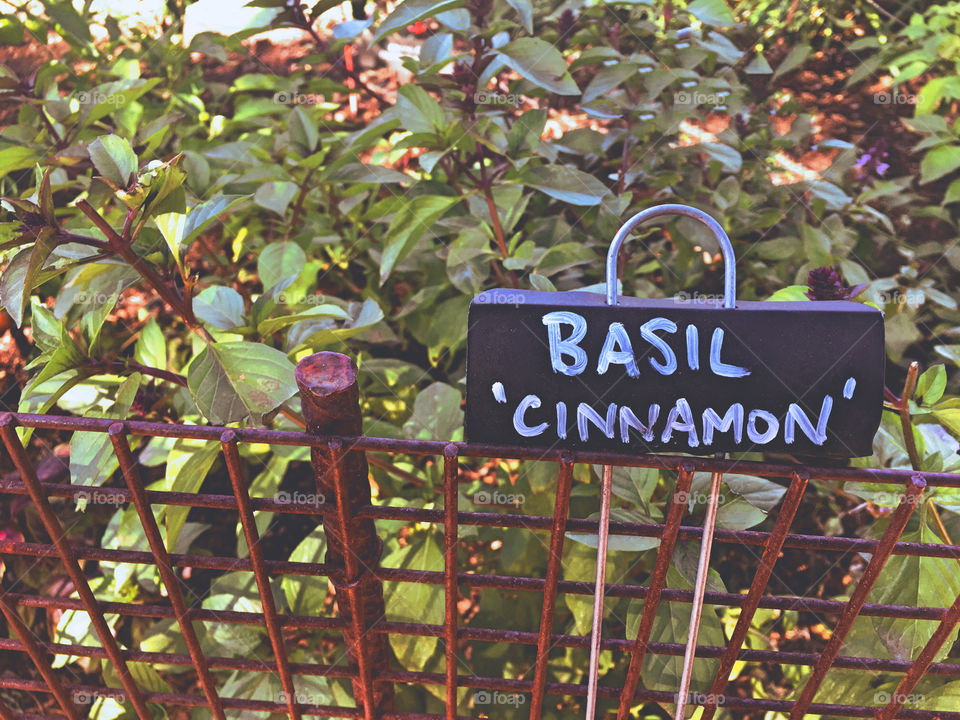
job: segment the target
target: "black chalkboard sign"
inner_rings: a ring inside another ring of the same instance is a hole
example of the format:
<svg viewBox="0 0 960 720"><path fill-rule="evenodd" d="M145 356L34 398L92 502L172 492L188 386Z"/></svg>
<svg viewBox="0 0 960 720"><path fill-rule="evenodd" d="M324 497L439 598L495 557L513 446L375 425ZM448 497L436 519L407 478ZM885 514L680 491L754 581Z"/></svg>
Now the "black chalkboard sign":
<svg viewBox="0 0 960 720"><path fill-rule="evenodd" d="M710 303L621 297L614 300L595 293L489 290L476 297L469 306L466 430L468 441L529 447L648 452L671 451L699 454L722 452L785 451L797 454L848 457L869 455L882 410L884 380L884 323L880 310L849 301L811 302L764 302ZM610 251L614 262L619 245L616 241Z"/></svg>

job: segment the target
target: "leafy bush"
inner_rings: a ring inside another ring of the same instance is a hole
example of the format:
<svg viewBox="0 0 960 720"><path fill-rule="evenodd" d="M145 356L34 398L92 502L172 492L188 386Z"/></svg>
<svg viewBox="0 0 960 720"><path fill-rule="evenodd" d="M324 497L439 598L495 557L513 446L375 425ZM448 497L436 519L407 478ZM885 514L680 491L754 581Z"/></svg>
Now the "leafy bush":
<svg viewBox="0 0 960 720"><path fill-rule="evenodd" d="M642 207L672 200L701 206L716 216L735 242L742 299L800 298L810 270L829 265L885 311L890 377L908 382L902 399L893 394L868 465L952 471L959 469L960 401L941 361L959 365L956 228L958 182L955 61L959 4L932 7L899 31L888 16L856 3L786 18L761 1L741 3L736 20L723 0L652 4L409 0L370 19L346 20L326 33L328 2L311 7L260 1L274 25L310 30L308 46L295 48L290 71L277 75L250 47L256 28L228 36L199 32L184 48L184 7L174 2L161 30L123 25L109 15L89 16L62 2L45 2L43 15L21 7L0 28L11 37L62 37L61 52L32 73L2 68L0 87L9 124L0 133L2 305L32 348L19 411L298 429L301 415L292 373L297 360L320 349L344 349L360 364L366 433L387 437L461 439L466 306L485 287L602 290L602 257L621 220ZM819 52L832 51L864 16L868 35L848 45L864 59L846 78L850 88L866 87L892 67L893 87L924 78L915 116L902 121L921 138L901 175L891 178L858 137L822 138L816 111L799 103L791 81ZM681 219L631 240L622 266L623 293L657 297L718 294L723 270L714 240L696 223ZM216 443L153 439L134 448L162 489L194 493L221 474ZM483 573L542 572L543 536L519 529L462 528L461 558ZM554 470L538 464L492 461L472 467L460 501L467 510L491 486L505 488L532 514L552 513ZM896 556L882 575L877 591L900 604L943 606L960 592L956 563ZM371 454L377 502L432 507L442 480L438 467L410 457L388 462ZM675 478L667 472L622 469L614 477L615 519L660 521ZM718 524L727 528L760 527L784 490L763 478L728 475ZM930 623L858 620L851 654L912 658L934 630ZM442 539L435 528L380 522L385 566L442 569ZM485 591L470 597L469 622L482 627L537 628L540 598ZM928 490L905 539L948 544L960 533L960 499L952 489ZM256 472L250 493L268 496L295 488L305 452L249 445L243 455ZM830 516L821 532L845 532L840 519L864 502L881 517L896 488L816 485L816 508ZM77 432L70 440L71 483L99 487L118 470L107 437ZM77 528L103 546L148 549L134 510L93 508ZM161 583L153 568L101 562L98 598L157 599ZM443 603L441 587L386 584L390 619L440 623ZM206 609L259 611L257 591L248 574L230 573L193 589ZM531 646L487 644L474 648L469 669L479 675L525 677L535 656ZM389 83L345 60L399 33L419 47ZM207 546L216 528L180 507L160 510L165 543L176 553ZM617 537L608 563L625 582L642 583L655 558L656 539ZM204 650L217 655L246 656L269 646L261 629L231 625L206 628ZM333 612L325 581L285 578L281 606L292 612ZM396 660L409 670L443 672L438 639L390 636ZM866 704L896 676L838 673L825 691L833 700ZM175 625L128 618L124 637L143 650L181 650ZM564 579L593 581L595 536L573 534L565 549ZM749 643L761 648L807 621L796 613L759 612ZM775 697L801 686L809 669L791 666L786 678L749 677L750 666L739 671L756 697ZM589 597L564 595L555 627L585 635L591 627ZM223 695L272 698L269 675L223 674ZM553 680L583 682L586 652L568 648L550 656ZM605 604L612 631L632 638L643 603L621 599ZM655 690L677 689L679 659L652 655L643 675ZM596 511L596 468L578 467L571 515ZM443 686L397 688L402 709L438 712ZM654 633L661 642L684 642L686 607L662 607ZM322 529L302 528L289 558L320 562L325 546ZM707 609L700 642L721 646L736 611ZM81 617L63 613L54 640L98 644ZM697 547L679 544L669 586L690 587ZM322 702L350 703L350 687L326 679L308 690ZM942 704L958 686L939 677L925 679L927 700ZM313 660L335 661L320 633L306 636ZM607 683L623 679L624 658L603 654ZM791 50L759 45L786 28L797 41ZM694 682L709 683L716 661L699 660ZM543 716L573 717L576 704L569 698ZM177 667L143 671L164 688ZM745 581L717 575L716 586L737 592ZM46 578L27 572L21 582L44 591ZM846 531L876 532L871 515ZM497 708L503 718L525 717L524 707ZM106 701L94 708L105 719L121 712ZM922 375L905 371L913 360L928 367Z"/></svg>

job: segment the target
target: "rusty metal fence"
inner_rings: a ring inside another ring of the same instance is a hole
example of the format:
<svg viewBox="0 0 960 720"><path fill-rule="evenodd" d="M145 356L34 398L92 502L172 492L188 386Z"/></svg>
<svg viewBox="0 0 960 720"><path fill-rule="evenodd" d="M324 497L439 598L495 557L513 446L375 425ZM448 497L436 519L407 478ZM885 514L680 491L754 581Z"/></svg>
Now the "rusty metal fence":
<svg viewBox="0 0 960 720"><path fill-rule="evenodd" d="M720 659L710 692L691 698L708 720L721 708L739 718L777 712L796 720L807 715L958 720L960 712L907 709L902 704L925 674L960 677L960 663L933 662L960 622L960 597L948 608L868 603L870 591L891 554L960 559L960 546L907 542L899 539L925 486L960 487L960 475L881 469L815 467L679 457L607 453L531 452L516 448L459 443L396 440L361 436L358 386L345 357L323 352L300 363L296 371L308 433L10 413L0 414L0 435L20 478L0 481L0 496L24 496L38 512L51 544L0 540L0 555L59 559L79 597L58 598L0 590L0 606L8 628L0 650L24 653L43 679L0 677L0 688L53 696L62 715L15 712L0 703L0 720L79 720L88 710L75 702L77 692L93 698L104 692L130 703L139 720L151 720L148 702L174 708L207 708L200 714L222 720L230 709L282 714L292 720L308 717L420 720L457 717L458 688L530 694L530 720L541 717L548 697L586 697L586 685L549 681L547 664L551 648L589 648L589 637L555 633L554 618L559 594L593 595L594 584L561 580L561 554L567 532L597 533L597 520L567 517L575 462L657 468L679 473L665 523L611 522L612 534L660 538L655 564L647 585L608 584L606 596L646 599L636 638L603 638L602 649L631 656L624 686L600 685L600 698L618 699L620 720L641 701L675 702L671 693L643 688L641 669L645 653L682 657L685 646L650 637L659 603L691 604L693 592L666 587L666 575L676 541L700 539L703 529L682 523L694 471L748 473L782 481L787 487L771 532L718 529L714 542L738 547L759 560L747 594L707 592L707 604L740 608L739 617L725 647L698 645L696 657ZM81 546L69 543L57 512L78 486L41 480L16 431L17 426L58 431L87 431L108 434L121 469L111 493L137 509L151 552ZM790 527L810 479L898 484L903 494L880 539L791 534ZM553 516L458 511L460 465L469 458L509 458L555 464L558 477ZM129 443L129 436L188 438L219 441L233 491L229 496L147 490ZM549 548L542 577L477 574L457 566L460 526L479 526L549 531ZM782 549L799 548L825 553L860 553L870 558L848 601L768 594L767 586ZM244 443L310 447L320 505L308 507L250 495L238 446ZM245 558L167 552L153 510L161 505L236 511L250 552ZM435 457L443 469L443 509L387 506L371 503L366 452ZM916 658L905 660L844 656L844 641L857 616L916 619L936 623L936 631ZM751 621L759 608L807 611L835 619L823 652L781 652L743 647ZM539 594L544 599L538 631L523 632L461 624L457 607L460 588L494 588ZM381 543L373 523L379 519L442 525L445 541L444 572L380 567ZM329 547L323 564L265 558L253 512L315 515L323 523ZM178 568L253 572L264 613L210 610L188 606L180 587ZM94 561L156 565L165 588L168 604L107 603L97 598L82 565ZM737 660L763 664L812 666L812 671L794 701L742 696L729 692L727 679ZM457 674L457 648L475 642L535 645L536 662L527 680ZM829 704L813 701L830 668L904 674L899 686L884 706L851 705L832 697ZM276 662L206 655L200 648L194 621L266 626ZM383 581L443 585L446 621L441 625L388 621L384 613ZM270 589L271 579L287 575L328 577L336 591L337 617L279 614ZM105 620L105 614L176 620L188 650L186 654L123 649ZM18 607L85 611L101 646L67 645L37 638L20 617ZM291 662L283 631L312 628L340 634L349 660L341 665ZM445 643L445 673L413 672L392 664L388 640L389 634L438 637ZM276 673L284 687L283 702L226 697L218 691L214 669ZM105 659L116 669L123 689L66 684L50 662L56 654ZM127 664L134 662L193 667L201 693L152 692L139 686ZM349 679L356 706L322 706L300 703L292 678L309 675ZM446 714L396 711L395 685L412 684L445 686Z"/></svg>

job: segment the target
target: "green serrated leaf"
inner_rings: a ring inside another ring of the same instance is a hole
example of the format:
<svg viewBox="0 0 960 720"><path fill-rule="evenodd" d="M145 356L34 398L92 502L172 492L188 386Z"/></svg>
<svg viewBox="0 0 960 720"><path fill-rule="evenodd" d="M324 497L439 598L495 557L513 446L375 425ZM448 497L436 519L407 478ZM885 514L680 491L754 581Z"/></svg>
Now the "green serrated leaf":
<svg viewBox="0 0 960 720"><path fill-rule="evenodd" d="M306 110L300 105L296 105L291 111L288 120L288 131L291 141L301 155L305 157L315 152L319 144L319 135L316 123Z"/></svg>
<svg viewBox="0 0 960 720"><path fill-rule="evenodd" d="M877 603L893 603L915 607L948 608L960 593L960 573L955 559L949 558L893 555L887 562L873 591ZM911 661L930 638L935 629L935 624L921 620L897 618L873 618L874 625L891 658L896 660ZM917 532L903 534L902 540L906 542L932 543L939 546L943 542L934 531L924 523ZM935 662L946 656L950 648L949 641L939 651L934 659Z"/></svg>
<svg viewBox="0 0 960 720"><path fill-rule="evenodd" d="M137 172L137 158L128 141L115 135L106 135L96 138L88 147L88 153L98 172L115 187L123 189L130 186Z"/></svg>
<svg viewBox="0 0 960 720"><path fill-rule="evenodd" d="M576 169L562 165L542 165L525 171L521 176L521 182L525 185L535 188L556 199L575 205L587 206L600 204L609 191L604 184L593 176Z"/></svg>
<svg viewBox="0 0 960 720"><path fill-rule="evenodd" d="M324 577L297 575L284 575L281 583L290 613L300 615L315 615L323 608L328 588L328 579ZM326 547L326 538L322 526L318 526L298 544L289 557L290 562L320 563L324 562Z"/></svg>
<svg viewBox="0 0 960 720"><path fill-rule="evenodd" d="M0 302L18 327L22 325L24 311L29 303L31 290L46 278L42 272L44 265L58 242L54 228L49 226L41 228L33 245L19 251L10 262L0 278Z"/></svg>
<svg viewBox="0 0 960 720"><path fill-rule="evenodd" d="M434 223L455 204L463 198L455 196L426 195L420 196L405 204L395 218L388 229L380 266L380 284L382 285L388 278L396 264L405 258L421 235L431 233Z"/></svg>
<svg viewBox="0 0 960 720"><path fill-rule="evenodd" d="M297 392L293 365L284 353L266 345L250 342L233 341L209 344L191 363L188 370L188 387L199 409L212 423L221 425L249 418L258 423L262 415L275 409Z"/></svg>
<svg viewBox="0 0 960 720"><path fill-rule="evenodd" d="M259 276L264 289L272 288L284 279L298 276L303 270L307 262L306 255L301 247L292 241L286 241L269 244L261 253L258 259L257 267Z"/></svg>
<svg viewBox="0 0 960 720"><path fill-rule="evenodd" d="M207 324L222 330L234 329L245 325L243 297L233 288L222 286L214 286L204 289L193 298L193 310L196 317Z"/></svg>
<svg viewBox="0 0 960 720"><path fill-rule="evenodd" d="M387 615L390 620L435 623L442 622L444 597L441 586L416 583L386 582L384 586L384 597ZM383 560L383 567L400 568L418 571L443 571L443 553L432 535L394 551ZM422 671L437 646L438 638L432 637L391 634L390 643L401 665L409 670Z"/></svg>
<svg viewBox="0 0 960 720"><path fill-rule="evenodd" d="M383 20L369 43L375 44L388 34L398 31L415 22L464 5L464 0L407 0L400 5L396 7L392 13Z"/></svg>
<svg viewBox="0 0 960 720"><path fill-rule="evenodd" d="M538 38L529 37L517 39L498 48L497 51L503 62L531 83L554 93L562 95L578 95L580 90L570 74L562 53L553 45Z"/></svg>
<svg viewBox="0 0 960 720"><path fill-rule="evenodd" d="M705 24L720 27L728 27L735 24L735 20L732 13L724 0L694 0L694 2L688 4L686 10L698 20Z"/></svg>

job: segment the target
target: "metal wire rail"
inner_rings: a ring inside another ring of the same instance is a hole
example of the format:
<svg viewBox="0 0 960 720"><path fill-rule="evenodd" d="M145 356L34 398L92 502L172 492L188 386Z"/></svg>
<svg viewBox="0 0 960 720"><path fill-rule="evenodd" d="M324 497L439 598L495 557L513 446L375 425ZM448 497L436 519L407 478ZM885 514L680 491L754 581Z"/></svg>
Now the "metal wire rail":
<svg viewBox="0 0 960 720"><path fill-rule="evenodd" d="M0 480L0 494L27 497L38 512L52 544L0 540L0 554L59 559L77 591L78 599L0 591L0 608L7 622L9 639L0 639L0 650L26 653L43 680L0 677L0 688L52 694L65 717L78 720L84 711L74 701L78 693L129 701L140 720L151 720L147 702L172 707L208 707L212 717L225 719L225 709L281 713L294 720L307 716L395 720L457 719L457 688L531 694L530 719L541 718L546 695L586 697L586 685L547 681L547 660L551 647L589 649L590 638L553 632L558 594L593 595L594 584L561 580L561 554L567 531L597 533L597 520L567 517L574 463L657 468L679 472L665 523L610 522L613 534L661 538L649 585L608 584L606 596L646 599L635 639L603 638L601 648L631 655L625 687L600 686L600 698L619 698L618 720L640 701L676 702L673 694L639 687L644 654L683 656L686 647L650 638L658 603L692 603L693 591L666 588L666 576L675 542L702 538L702 528L681 524L694 471L738 472L783 479L789 483L771 532L717 529L715 543L764 548L747 594L706 592L707 604L741 608L737 623L725 647L697 645L696 657L720 659L710 692L688 699L688 706L703 706L708 720L718 711L781 712L796 720L808 714L860 717L960 720L960 712L906 709L901 706L925 674L960 677L960 664L932 661L960 623L960 596L948 609L867 603L869 593L890 555L960 558L960 546L900 541L900 537L925 486L960 487L960 475L883 469L827 468L667 456L529 451L512 447L361 437L357 384L346 357L324 352L302 361L296 372L309 433L6 413L0 414L0 436L19 474L19 480ZM135 506L151 552L71 545L51 501L75 497L79 486L41 481L16 432L16 427L108 433L126 486L108 489L118 500ZM791 534L789 530L809 479L899 484L904 492L880 540ZM553 517L458 511L457 504L460 463L462 458L509 458L556 463L558 477ZM186 438L219 441L233 491L230 496L146 490L127 436ZM466 573L456 566L460 525L550 530L549 550L544 578ZM863 553L871 558L848 601L765 594L778 555L784 548ZM247 558L167 553L152 508L162 505L236 510L250 551ZM326 502L307 506L249 495L238 443L310 447L317 489ZM443 465L443 510L373 505L367 480L366 451L437 457ZM844 656L839 653L856 617L860 616L937 620L937 630L913 661ZM839 616L822 653L744 649L743 643L757 609L801 610ZM537 633L459 625L457 603L459 587L508 589L543 594L542 615ZM445 540L444 572L383 568L379 563L382 544L372 523L376 519L442 524ZM329 548L324 564L264 558L253 513L259 511L322 517ZM181 567L254 573L264 612L214 611L187 606L175 572ZM138 604L97 600L81 567L82 560L156 565L168 595L169 604ZM736 661L812 666L812 672L795 701L726 695L728 676ZM458 643L521 643L538 648L531 680L458 675L456 657ZM901 684L884 707L812 702L831 667L904 674ZM339 614L336 618L279 614L270 591L270 579L286 575L328 577L337 592ZM266 626L276 662L203 654L193 621ZM444 585L445 623L438 625L384 620L383 581ZM170 618L178 621L188 654L121 649L103 616L110 613L125 617ZM84 646L39 640L18 616L17 607L86 611L102 646ZM297 628L340 632L350 661L344 665L290 662L282 631ZM441 637L445 643L446 673L414 672L391 666L388 635ZM285 703L220 696L212 670L237 670L276 673L282 682ZM150 692L138 687L127 665L132 661L194 668L202 694ZM49 662L57 654L109 660L118 673L123 689L65 684ZM298 702L292 677L313 675L351 680L356 707L311 705ZM394 684L444 685L446 692L446 715L395 711ZM51 720L64 716L17 713L0 704L0 720Z"/></svg>

